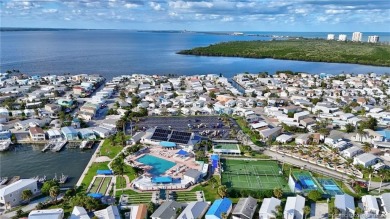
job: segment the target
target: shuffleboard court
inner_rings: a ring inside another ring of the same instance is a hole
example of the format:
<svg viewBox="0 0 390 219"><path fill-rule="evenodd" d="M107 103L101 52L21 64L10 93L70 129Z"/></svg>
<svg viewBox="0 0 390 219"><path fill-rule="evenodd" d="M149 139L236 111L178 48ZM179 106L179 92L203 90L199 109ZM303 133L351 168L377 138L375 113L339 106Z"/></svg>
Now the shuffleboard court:
<svg viewBox="0 0 390 219"><path fill-rule="evenodd" d="M284 177L280 172L280 167L276 161L263 161L249 160L245 160L221 159L222 175L222 184L226 185L228 188L230 187L238 189L247 189L266 190L273 189L279 187L288 192L289 190L286 179Z"/></svg>

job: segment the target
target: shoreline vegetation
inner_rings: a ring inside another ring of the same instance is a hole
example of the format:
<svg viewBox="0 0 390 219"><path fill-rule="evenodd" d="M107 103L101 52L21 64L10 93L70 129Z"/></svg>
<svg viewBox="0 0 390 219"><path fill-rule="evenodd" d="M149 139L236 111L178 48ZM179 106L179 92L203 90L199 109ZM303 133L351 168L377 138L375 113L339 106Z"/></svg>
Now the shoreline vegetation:
<svg viewBox="0 0 390 219"><path fill-rule="evenodd" d="M261 41L233 41L214 44L204 47L197 47L192 49L180 51L176 54L202 56L211 56L234 57L264 59L267 58L286 60L318 62L339 63L357 64L377 66L390 67L390 45L377 44L357 42L347 42L331 41L320 39L300 39L298 40L283 40Z"/></svg>

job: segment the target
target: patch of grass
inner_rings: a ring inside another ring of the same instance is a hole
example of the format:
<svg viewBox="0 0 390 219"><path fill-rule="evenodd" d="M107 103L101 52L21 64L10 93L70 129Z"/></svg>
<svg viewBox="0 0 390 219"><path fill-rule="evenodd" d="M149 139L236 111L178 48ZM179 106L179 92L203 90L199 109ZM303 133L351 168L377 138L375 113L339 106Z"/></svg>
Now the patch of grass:
<svg viewBox="0 0 390 219"><path fill-rule="evenodd" d="M130 165L125 165L124 167L124 171L125 175L127 175L128 176L130 181L134 180L137 176L136 172L133 167L129 166Z"/></svg>
<svg viewBox="0 0 390 219"><path fill-rule="evenodd" d="M83 188L85 190L86 190L92 181L94 176L96 175L97 170L102 169L109 169L108 166L108 162L103 162L101 163L93 163L86 174L82 182Z"/></svg>
<svg viewBox="0 0 390 219"><path fill-rule="evenodd" d="M99 151L100 156L106 156L112 159L118 154L122 151L123 147L118 144L117 143L114 147L112 143L109 139L105 139L100 149L100 153Z"/></svg>
<svg viewBox="0 0 390 219"><path fill-rule="evenodd" d="M258 146L263 146L262 142L260 141L259 140L260 136L256 133L255 133L249 128L248 124L243 118L239 117L236 117L234 118L241 129L244 133L249 135L250 137L252 142Z"/></svg>
<svg viewBox="0 0 390 219"><path fill-rule="evenodd" d="M202 191L204 192L205 198L207 201L211 201L212 202L215 200L220 198L217 192L218 185L216 184L213 188L211 183L205 182L207 183L204 183L195 187L191 190L191 192ZM221 181L219 176L214 176L212 177L216 178L217 182L219 182Z"/></svg>
<svg viewBox="0 0 390 219"><path fill-rule="evenodd" d="M116 179L116 189L121 189L126 187L126 181L124 177L122 176L117 176Z"/></svg>

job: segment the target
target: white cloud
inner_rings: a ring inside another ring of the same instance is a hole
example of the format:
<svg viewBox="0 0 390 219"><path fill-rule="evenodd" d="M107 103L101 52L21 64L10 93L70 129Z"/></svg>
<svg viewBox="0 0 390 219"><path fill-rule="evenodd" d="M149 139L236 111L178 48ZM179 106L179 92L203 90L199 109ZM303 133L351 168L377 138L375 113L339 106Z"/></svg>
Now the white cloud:
<svg viewBox="0 0 390 219"><path fill-rule="evenodd" d="M156 11L161 11L165 9L163 8L162 8L161 4L154 2L150 2L149 5L152 9Z"/></svg>
<svg viewBox="0 0 390 219"><path fill-rule="evenodd" d="M45 13L57 13L58 11L58 9L42 9L42 12Z"/></svg>
<svg viewBox="0 0 390 219"><path fill-rule="evenodd" d="M128 3L124 4L124 7L128 9L136 8L139 6L136 4L131 3Z"/></svg>

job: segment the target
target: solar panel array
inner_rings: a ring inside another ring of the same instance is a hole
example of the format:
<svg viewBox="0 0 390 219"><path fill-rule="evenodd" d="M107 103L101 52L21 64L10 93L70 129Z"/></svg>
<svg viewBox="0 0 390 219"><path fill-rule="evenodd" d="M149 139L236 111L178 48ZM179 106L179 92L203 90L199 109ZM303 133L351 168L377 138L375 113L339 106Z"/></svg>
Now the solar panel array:
<svg viewBox="0 0 390 219"><path fill-rule="evenodd" d="M177 131L173 131L171 137L169 141L177 143L187 144L191 137L191 133Z"/></svg>
<svg viewBox="0 0 390 219"><path fill-rule="evenodd" d="M152 136L151 139L161 141L167 141L182 144L187 144L191 138L191 133L178 131L174 131L158 128L156 128L155 131ZM168 136L171 135L170 137Z"/></svg>
<svg viewBox="0 0 390 219"><path fill-rule="evenodd" d="M155 131L152 136L151 139L155 140L164 141L168 141L168 136L171 132L171 130L168 130L157 128L156 127Z"/></svg>

